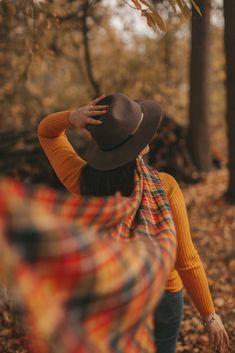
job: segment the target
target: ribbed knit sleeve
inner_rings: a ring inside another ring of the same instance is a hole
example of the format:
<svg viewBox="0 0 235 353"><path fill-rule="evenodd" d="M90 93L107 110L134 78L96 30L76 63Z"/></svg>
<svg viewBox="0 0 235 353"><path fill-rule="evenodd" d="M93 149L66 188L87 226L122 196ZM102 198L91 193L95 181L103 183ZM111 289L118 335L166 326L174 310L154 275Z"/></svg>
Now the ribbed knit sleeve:
<svg viewBox="0 0 235 353"><path fill-rule="evenodd" d="M206 316L214 312L214 308L204 268L199 256L193 244L191 236L186 207L183 195L175 179L167 173L159 173L164 187L168 195L176 229L178 246L177 249L177 254L175 267L186 289L201 315Z"/></svg>
<svg viewBox="0 0 235 353"><path fill-rule="evenodd" d="M79 178L81 169L85 163L78 155L73 148L67 138L65 134L65 130L70 127L69 119L68 121L70 111L66 111L62 112L56 113L50 115L43 119L39 125L38 130L38 137L41 145L47 157L57 176L67 189L73 193L78 194L79 192Z"/></svg>

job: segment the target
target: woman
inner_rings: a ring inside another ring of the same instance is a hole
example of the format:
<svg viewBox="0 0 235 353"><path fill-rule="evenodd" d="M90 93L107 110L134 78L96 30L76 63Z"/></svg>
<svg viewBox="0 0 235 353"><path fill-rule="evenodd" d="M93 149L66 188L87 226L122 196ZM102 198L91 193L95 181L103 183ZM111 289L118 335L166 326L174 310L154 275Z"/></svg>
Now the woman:
<svg viewBox="0 0 235 353"><path fill-rule="evenodd" d="M130 196L134 188L136 165L138 165L138 155L143 155L149 152L149 143L154 136L161 119L161 112L157 104L151 101L134 101L120 93L107 96L102 96L84 107L69 111L57 113L49 116L40 123L38 134L41 145L57 175L67 189L76 194L97 196L112 195L119 191L125 196ZM155 330L155 339L158 353L174 353L182 316L183 299L182 290L184 285L195 304L207 329L211 347L223 353L228 345L228 336L219 317L215 313L204 269L199 257L192 243L185 204L180 188L173 177L165 173L154 172L159 178L164 191L167 195L176 229L178 245L176 264L169 277L166 288L165 294L160 305L154 314ZM65 131L68 127L76 128L85 134L89 139L89 143L79 157L66 138Z"/></svg>

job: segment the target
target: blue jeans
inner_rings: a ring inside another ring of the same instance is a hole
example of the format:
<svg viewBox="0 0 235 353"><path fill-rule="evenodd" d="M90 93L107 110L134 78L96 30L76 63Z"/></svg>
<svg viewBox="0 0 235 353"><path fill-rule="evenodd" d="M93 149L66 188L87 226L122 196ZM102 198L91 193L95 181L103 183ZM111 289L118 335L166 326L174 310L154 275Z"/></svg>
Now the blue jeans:
<svg viewBox="0 0 235 353"><path fill-rule="evenodd" d="M154 338L156 345L157 349L157 353L175 353L176 349L176 345L180 329L180 327L183 315L183 291L181 290L177 292L165 292L159 304L154 312Z"/></svg>

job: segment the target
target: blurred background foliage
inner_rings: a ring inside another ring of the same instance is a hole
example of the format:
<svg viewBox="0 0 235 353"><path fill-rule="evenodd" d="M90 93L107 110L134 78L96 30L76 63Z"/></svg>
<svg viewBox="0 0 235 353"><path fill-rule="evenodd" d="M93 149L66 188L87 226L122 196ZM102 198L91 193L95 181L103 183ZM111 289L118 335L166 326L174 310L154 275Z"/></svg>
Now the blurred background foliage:
<svg viewBox="0 0 235 353"><path fill-rule="evenodd" d="M147 5L142 12L134 7L144 6L145 1L103 0L47 0L0 0L0 97L1 111L0 130L35 128L38 121L51 112L80 106L103 93L122 92L134 98L156 99L161 105L165 115L172 117L174 122L188 128L188 135L185 139L185 149L188 148L195 166L202 172L211 171L213 154L219 157L225 165L229 159L230 174L229 193L235 201L235 162L232 156L233 144L227 148L226 121L226 65L224 45L224 12L222 0L198 0L194 3L200 7L202 17L193 6L192 16L187 10L192 2L188 0L148 0L149 7L159 16L155 24L149 23L155 31L146 24L146 14L149 10ZM167 33L162 24L162 19L166 23ZM228 6L227 14L232 13ZM224 2L232 5L233 1ZM176 5L175 12L172 4Z"/></svg>
<svg viewBox="0 0 235 353"><path fill-rule="evenodd" d="M99 94L117 91L136 97L157 99L162 105L166 114L171 114L177 121L187 124L188 112L190 28L190 23L181 24L179 18L168 13L168 32L164 35L160 32L156 34L147 29L143 18L121 1L91 1L86 16L86 38L89 49L90 60L88 64L85 47L82 0L80 6L78 1L24 1L14 2L3 0L1 4L0 30L1 46L0 66L1 86L0 92L1 106L1 127L14 125L18 126L32 124L41 116L54 111L82 105ZM211 43L212 58L211 62L212 116L212 124L217 127L222 125L224 110L224 77L223 23L221 19L221 7L214 1ZM162 13L168 11L169 5L164 1L160 4ZM89 69L92 73L92 80L89 74Z"/></svg>

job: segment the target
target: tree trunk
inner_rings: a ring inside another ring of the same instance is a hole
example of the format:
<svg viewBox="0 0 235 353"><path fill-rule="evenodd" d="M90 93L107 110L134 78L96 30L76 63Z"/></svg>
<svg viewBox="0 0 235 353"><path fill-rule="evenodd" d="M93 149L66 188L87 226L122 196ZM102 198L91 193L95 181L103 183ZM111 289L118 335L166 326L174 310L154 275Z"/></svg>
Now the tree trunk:
<svg viewBox="0 0 235 353"><path fill-rule="evenodd" d="M88 13L89 7L90 5L89 0L85 0L81 7L83 14L81 21L82 25L82 30L83 40L84 50L85 62L88 78L92 87L94 91L94 96L92 97L96 98L101 95L100 90L101 92L100 87L97 81L95 80L92 67L90 51L88 33L89 35L89 30L87 21L88 19Z"/></svg>
<svg viewBox="0 0 235 353"><path fill-rule="evenodd" d="M224 0L224 17L225 21L224 40L225 45L226 65L226 110L227 126L228 146L229 168L229 183L227 193L228 198L235 204L235 0Z"/></svg>
<svg viewBox="0 0 235 353"><path fill-rule="evenodd" d="M170 87L172 83L171 78L172 80L172 45L173 47L172 33L169 32L165 34L164 41L164 60L165 78L165 82L167 87Z"/></svg>
<svg viewBox="0 0 235 353"><path fill-rule="evenodd" d="M194 162L199 170L207 172L211 169L212 162L210 141L209 104L209 80L210 42L210 10L211 0L196 0L202 12L202 17L199 16L197 12L193 9L192 21L191 44L190 76L189 117L188 142L188 146Z"/></svg>

